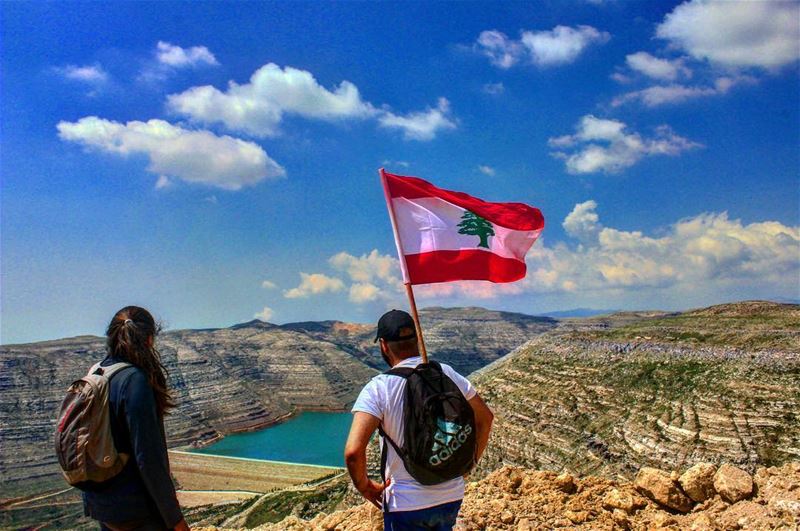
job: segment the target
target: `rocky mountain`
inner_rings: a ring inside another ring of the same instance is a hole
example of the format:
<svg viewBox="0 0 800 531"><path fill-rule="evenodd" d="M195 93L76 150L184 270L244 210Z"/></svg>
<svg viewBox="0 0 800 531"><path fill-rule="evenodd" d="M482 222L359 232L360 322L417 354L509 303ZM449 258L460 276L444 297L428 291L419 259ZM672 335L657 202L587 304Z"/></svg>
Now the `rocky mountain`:
<svg viewBox="0 0 800 531"><path fill-rule="evenodd" d="M169 331L158 337L158 345L179 405L166 419L170 446L209 441L227 433L257 429L275 422L298 410L343 410L352 403L361 387L384 365L373 341L375 326L337 322L301 323L279 326L257 320L221 329ZM0 478L3 484L3 498L27 495L63 485L51 446L52 430L59 405L66 387L104 356L104 338L85 336L68 339L0 347ZM477 308L452 309L434 308L420 312L430 354L468 373L496 359L537 334L556 326L557 321Z"/></svg>
<svg viewBox="0 0 800 531"><path fill-rule="evenodd" d="M358 389L376 372L329 342L319 340L302 333L262 323L215 330L184 330L165 333L157 341L178 405L167 418L166 424L170 446L206 441L227 433L257 429L280 420L297 409L341 410L354 401ZM80 337L32 344L3 346L0 352L0 473L4 487L3 497L26 494L62 484L51 443L55 417L67 385L85 373L89 366L104 357L104 339L95 337Z"/></svg>
<svg viewBox="0 0 800 531"><path fill-rule="evenodd" d="M558 320L548 317L537 317L518 313L494 311L474 307L460 308L449 308L434 307L422 309L419 313L427 349L432 357L451 365L459 372L466 375L500 358L532 337L558 327ZM375 330L374 325L357 325L333 321L286 324L284 328L301 331L320 339L331 341L368 365L379 370L387 369L374 342Z"/></svg>
<svg viewBox="0 0 800 531"><path fill-rule="evenodd" d="M672 469L699 461L735 463L751 471L757 466L777 465L800 457L800 306L759 302L720 306L678 314L654 314L635 317L625 314L614 324L614 316L592 320L539 336L510 355L480 371L473 380L496 414L496 428L482 468L485 473L505 463L546 470L567 469L584 474L631 476L641 465Z"/></svg>

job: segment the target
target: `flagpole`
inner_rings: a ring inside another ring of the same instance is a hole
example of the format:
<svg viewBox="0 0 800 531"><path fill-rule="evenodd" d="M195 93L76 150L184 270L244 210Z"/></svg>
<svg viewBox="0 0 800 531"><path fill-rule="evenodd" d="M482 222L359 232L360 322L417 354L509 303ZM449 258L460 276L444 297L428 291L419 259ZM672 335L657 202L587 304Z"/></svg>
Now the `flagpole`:
<svg viewBox="0 0 800 531"><path fill-rule="evenodd" d="M412 285L408 273L394 211L386 180L385 172L383 168L379 168L379 172L383 188L398 253L404 284L409 301L412 317L415 325L423 364L428 362L427 352L423 336L414 296Z"/></svg>
<svg viewBox="0 0 800 531"><path fill-rule="evenodd" d="M422 359L422 363L428 363L427 352L423 336L414 296L412 286L410 283L405 283L406 291L408 296L413 319L416 326L420 349Z"/></svg>

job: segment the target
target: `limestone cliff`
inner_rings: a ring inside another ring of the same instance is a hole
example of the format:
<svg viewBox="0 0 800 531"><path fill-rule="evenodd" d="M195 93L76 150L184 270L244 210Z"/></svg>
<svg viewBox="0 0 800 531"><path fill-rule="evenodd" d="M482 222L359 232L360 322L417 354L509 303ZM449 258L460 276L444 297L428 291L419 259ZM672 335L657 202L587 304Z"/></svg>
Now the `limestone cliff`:
<svg viewBox="0 0 800 531"><path fill-rule="evenodd" d="M651 315L631 323L625 315L621 327L610 321L592 329L585 321L578 332L566 326L557 331L539 336L507 357L481 371L473 380L497 416L494 434L481 470L487 472L504 463L557 471L565 468L582 473L629 476L642 465L673 469L695 461L732 462L752 471L756 466L778 465L800 456L800 310L797 306L766 303L743 303L674 315Z"/></svg>
<svg viewBox="0 0 800 531"><path fill-rule="evenodd" d="M298 409L339 410L349 407L362 387L383 363L373 343L374 325L327 322L278 326L257 320L223 329L169 331L160 335L157 342L179 406L167 418L166 425L170 446L207 441L228 433L260 428L276 421ZM0 478L3 484L3 499L62 486L51 442L55 417L66 387L105 355L104 338L85 336L54 341L0 347ZM467 373L496 359L542 331L556 327L556 320L473 308L459 309L436 308L421 311L431 355Z"/></svg>
<svg viewBox="0 0 800 531"><path fill-rule="evenodd" d="M435 359L449 364L462 374L467 375L502 357L532 337L558 327L559 321L549 317L538 317L510 312L493 311L475 307L461 308L449 308L434 307L422 309L419 313L427 349ZM314 337L333 342L363 362L379 370L385 370L385 364L374 341L375 327L371 325L357 325L332 321L287 324L284 328L303 331Z"/></svg>

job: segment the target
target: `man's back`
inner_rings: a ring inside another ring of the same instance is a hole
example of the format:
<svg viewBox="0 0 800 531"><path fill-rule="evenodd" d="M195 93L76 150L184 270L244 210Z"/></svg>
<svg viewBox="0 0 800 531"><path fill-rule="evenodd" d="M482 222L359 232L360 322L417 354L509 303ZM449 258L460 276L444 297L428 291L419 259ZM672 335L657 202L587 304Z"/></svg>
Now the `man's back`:
<svg viewBox="0 0 800 531"><path fill-rule="evenodd" d="M383 494L388 512L417 510L463 499L464 480L460 477L434 485L422 485L409 474L400 458L391 445L387 445L386 478L392 481ZM375 377L364 387L352 409L353 412L365 412L379 419L383 430L397 445L402 447L404 440L404 426L403 409L405 398L406 380L399 376L382 374ZM477 393L470 382L446 364L441 364L443 372L457 385L467 400L474 398ZM404 359L392 368L408 367L413 368L423 361L419 356Z"/></svg>
<svg viewBox="0 0 800 531"><path fill-rule="evenodd" d="M412 435L419 426L418 418L403 419L407 384L413 400L407 405L414 407L408 414L420 415L427 421L434 421L428 409L416 407L417 397L426 394L419 391L420 371L414 371L412 375L382 374L375 377L363 389L353 407L353 420L344 453L346 466L355 487L367 501L384 510L384 528L388 531L418 529L438 531L451 531L456 522L464 491L464 483L461 477L433 485L423 486L410 475L392 445L387 445L386 479L382 484L368 478L366 449L373 434L382 427L387 436L399 448L403 448L406 428ZM415 323L409 314L400 310L391 310L379 319L375 341L379 343L381 354L388 366L406 373L421 363ZM480 458L488 443L493 416L491 411L468 381L447 365L441 364L442 371L458 388L467 400L471 411L467 414L475 429L473 464ZM409 464L421 480L427 482L419 473L417 460L410 460ZM437 431L432 437L437 443L442 435ZM411 440L421 448L427 444L422 441ZM445 382L451 393L455 392L449 382ZM405 445L406 454L409 446Z"/></svg>

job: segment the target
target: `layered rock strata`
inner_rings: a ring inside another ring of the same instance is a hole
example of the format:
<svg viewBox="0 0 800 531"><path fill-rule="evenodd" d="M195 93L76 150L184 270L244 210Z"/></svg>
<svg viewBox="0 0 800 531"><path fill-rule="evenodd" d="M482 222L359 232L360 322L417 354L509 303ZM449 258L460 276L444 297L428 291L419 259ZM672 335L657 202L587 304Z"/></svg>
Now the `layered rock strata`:
<svg viewBox="0 0 800 531"><path fill-rule="evenodd" d="M536 339L474 378L476 385L496 414L494 433L481 469L489 471L503 463L554 470L569 468L581 473L630 475L642 465L672 469L697 461L736 463L751 471L758 465L775 465L800 456L800 359L795 352L766 351L751 352L719 347L701 348L643 341L628 342L592 341L550 333Z"/></svg>
<svg viewBox="0 0 800 531"><path fill-rule="evenodd" d="M287 417L297 409L342 410L354 400L359 388L376 372L329 342L319 340L302 333L269 325L202 331L178 331L166 333L159 337L158 344L178 406L165 419L170 446L209 441L231 432L258 429ZM61 485L58 468L51 442L57 411L67 386L75 379L83 375L91 364L103 358L105 350L103 338L85 337L37 344L3 346L0 355L0 474L4 487L3 497L11 497Z"/></svg>
<svg viewBox="0 0 800 531"><path fill-rule="evenodd" d="M297 410L346 410L362 387L384 364L373 341L375 326L334 322L300 323L281 326L255 321L223 329L170 331L159 336L158 344L178 406L167 418L166 426L170 446L209 442L227 433L258 429L287 417ZM0 475L5 499L62 486L51 442L54 423L66 387L105 355L104 338L86 336L54 341L0 347ZM453 365L466 374L502 356L521 343L557 324L556 320L474 308L456 309L434 309L421 310L430 356Z"/></svg>
<svg viewBox="0 0 800 531"><path fill-rule="evenodd" d="M434 308L422 309L419 313L426 346L432 358L449 364L462 374L467 375L504 356L529 339L557 327L560 322L548 317L536 317L518 313L494 311L478 308ZM379 370L385 370L386 366L374 341L376 328L372 325L356 325L332 321L327 322L293 323L283 327L303 331L317 338L333 342L363 362Z"/></svg>

